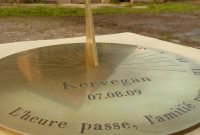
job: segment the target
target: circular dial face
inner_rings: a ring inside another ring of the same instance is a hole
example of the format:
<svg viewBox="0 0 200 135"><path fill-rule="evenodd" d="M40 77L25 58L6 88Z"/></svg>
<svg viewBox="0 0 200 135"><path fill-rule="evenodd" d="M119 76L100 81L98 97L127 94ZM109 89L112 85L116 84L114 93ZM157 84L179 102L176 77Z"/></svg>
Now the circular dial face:
<svg viewBox="0 0 200 135"><path fill-rule="evenodd" d="M127 45L98 43L97 47L100 66L95 68L91 68L85 64L84 55L84 44L72 44L51 46L34 49L14 54L0 60L0 115L1 117L0 122L1 126L20 133L36 135L42 134L55 135L62 135L66 134L79 135L83 134L90 135L133 135L145 135L168 134L176 132L197 124L200 120L199 116L200 110L200 64L194 61L178 55L155 49L131 45Z"/></svg>

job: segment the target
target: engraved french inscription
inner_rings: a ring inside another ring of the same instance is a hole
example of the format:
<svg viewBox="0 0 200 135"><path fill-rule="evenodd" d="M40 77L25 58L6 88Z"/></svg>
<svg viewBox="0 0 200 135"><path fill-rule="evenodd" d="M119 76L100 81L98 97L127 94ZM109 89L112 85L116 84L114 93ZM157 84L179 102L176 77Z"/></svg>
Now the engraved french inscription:
<svg viewBox="0 0 200 135"><path fill-rule="evenodd" d="M190 112L195 109L195 105L191 105L193 104L182 102L184 103L180 104L176 107L174 107L170 108L169 112L165 113L166 114L155 115L149 114L151 115L145 115L144 117L151 125L160 123L169 121L177 118L181 116Z"/></svg>
<svg viewBox="0 0 200 135"><path fill-rule="evenodd" d="M43 126L55 127L62 128L66 128L66 127L68 123L64 121L51 120L37 116L33 115L31 111L23 109L24 108L19 107L15 109L8 113L11 116L25 121L31 123L37 124Z"/></svg>
<svg viewBox="0 0 200 135"><path fill-rule="evenodd" d="M92 123L94 124L88 123L83 123L81 124L81 128L80 133L86 133L87 135L87 131L93 130L94 131L111 131L116 130L114 131L123 130L133 130L133 129L137 130L139 128L136 125L129 122L124 122L118 123L120 122L116 122L112 123Z"/></svg>

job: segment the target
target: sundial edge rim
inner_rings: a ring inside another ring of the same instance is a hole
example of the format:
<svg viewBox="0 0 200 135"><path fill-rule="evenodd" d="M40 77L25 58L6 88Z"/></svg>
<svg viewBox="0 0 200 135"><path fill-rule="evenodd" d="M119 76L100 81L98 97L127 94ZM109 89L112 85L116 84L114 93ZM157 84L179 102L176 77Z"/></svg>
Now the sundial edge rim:
<svg viewBox="0 0 200 135"><path fill-rule="evenodd" d="M197 49L190 47L185 46L178 44L165 41L150 37L128 32L123 33L111 34L105 35L101 35L95 36L96 40L96 42L105 43L114 43L121 44L138 45L138 46L154 48L178 54L195 60L200 63L200 54L199 56L200 50L198 49ZM25 41L18 42L6 43L0 44L0 52L2 49L1 55L0 53L0 58L19 52L36 48L55 45L65 44L76 43L85 43L86 37L84 36L82 37L77 37L67 38L57 39L45 40Z"/></svg>
<svg viewBox="0 0 200 135"><path fill-rule="evenodd" d="M56 45L60 45L60 43L65 44L67 42L71 42L67 44L74 43L82 43L84 41L84 37L80 37L82 38L76 38L64 39L60 39L59 42L55 44L52 43L52 41L57 41L59 40L53 40L35 41L21 42L17 45L19 46L14 46L17 44L13 43L8 43L11 45L15 45L11 47L14 48L12 49L16 51L18 49L20 50L19 52L26 50L27 50L40 47L44 47L43 44L44 42L46 46ZM134 43L132 45L137 45L147 47L149 46L147 45L151 43L149 41L142 45L138 44L136 44L140 42L141 41L137 41L141 38L136 39L129 39L131 37L127 37L128 39L123 39L123 41L118 39L113 42L111 42L110 38L111 39L117 39L117 37L124 38L128 35L126 34L119 34L115 35L111 35L109 39L109 35L101 36L97 37L97 42L102 42L118 43L125 44L129 43L131 46L131 43L130 42ZM178 47L178 51L180 48L180 50L184 49L183 50L187 49L189 53L193 53L195 54L191 56L190 57L187 53L186 55L188 55L185 57L195 58L195 61L200 62L197 60L200 60L200 57L196 57L195 53L196 53L200 52L200 50L195 49L186 47L185 46L181 46L177 44L169 43L161 40L162 44L170 44L170 48L171 46L174 50L174 48ZM158 49L162 48L162 50L169 51L168 49L169 49L168 47L166 48L161 45L156 44L157 47L159 47ZM24 43L27 44L27 43L31 43L33 46L28 46L28 48L21 48L21 45L22 47ZM6 52L7 51L3 50L0 46L0 51L2 51L2 50ZM5 57L6 57L4 53L4 56L2 54L0 57ZM148 37L146 38L152 41L152 38L148 38ZM37 44L41 44L41 46L35 46ZM128 34L129 36L132 35L132 36L136 34ZM155 39L156 42L159 40ZM134 40L137 42L135 44ZM77 42L74 41L78 40L77 41ZM21 44L20 46L18 45ZM153 42L152 44L154 44ZM185 56L184 54L183 56ZM103 41L102 40L103 38ZM151 48L151 45L150 46ZM12 55L12 52L11 53Z"/></svg>

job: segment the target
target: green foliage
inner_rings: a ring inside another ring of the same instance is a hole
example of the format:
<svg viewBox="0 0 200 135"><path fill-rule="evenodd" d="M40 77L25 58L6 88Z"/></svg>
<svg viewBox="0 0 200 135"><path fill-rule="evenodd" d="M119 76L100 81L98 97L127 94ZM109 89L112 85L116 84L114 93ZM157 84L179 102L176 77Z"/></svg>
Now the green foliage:
<svg viewBox="0 0 200 135"><path fill-rule="evenodd" d="M167 33L163 35L162 35L161 39L167 41L169 41L175 38L173 36L171 33Z"/></svg>
<svg viewBox="0 0 200 135"><path fill-rule="evenodd" d="M131 7L135 10L130 11L132 12L136 12L153 13L174 13L172 12L179 13L185 13L189 12L200 11L200 6L191 4L190 3L174 2L165 2L167 3L157 4L131 4L127 5L127 7ZM139 6L144 7L146 6L146 8L134 8Z"/></svg>
<svg viewBox="0 0 200 135"><path fill-rule="evenodd" d="M119 7L101 7L93 9L93 13L96 14L113 14L132 13L174 13L172 12L179 13L184 13L196 11L200 11L200 6L191 5L193 4L167 2L168 3L160 4L130 4L125 7L117 6ZM22 6L17 6L0 7L0 16L83 16L84 14L84 10L83 8L73 7L63 7L56 5L58 6L44 6L46 5L40 6L33 6L35 5L29 6Z"/></svg>
<svg viewBox="0 0 200 135"><path fill-rule="evenodd" d="M84 9L80 8L67 8L56 6L33 6L29 7L19 6L15 6L13 7L6 7L0 8L0 16L83 16L84 14Z"/></svg>
<svg viewBox="0 0 200 135"><path fill-rule="evenodd" d="M178 3L168 2L167 3L161 4L153 4L149 6L150 12L154 12L158 13L165 12L177 12L181 13L188 12L198 11L200 10L200 6L196 6L188 3L180 3L182 2Z"/></svg>
<svg viewBox="0 0 200 135"><path fill-rule="evenodd" d="M92 11L96 14L109 14L126 13L184 13L196 11L200 11L200 6L197 6L190 4L168 2L167 3L159 4L130 4L125 7L113 8L115 7L103 7L95 9Z"/></svg>
<svg viewBox="0 0 200 135"><path fill-rule="evenodd" d="M43 0L21 0L20 3L43 3L45 1Z"/></svg>
<svg viewBox="0 0 200 135"><path fill-rule="evenodd" d="M45 1L41 0L35 0L36 3L43 3Z"/></svg>
<svg viewBox="0 0 200 135"><path fill-rule="evenodd" d="M120 2L120 0L111 0L111 3L114 4L119 4Z"/></svg>

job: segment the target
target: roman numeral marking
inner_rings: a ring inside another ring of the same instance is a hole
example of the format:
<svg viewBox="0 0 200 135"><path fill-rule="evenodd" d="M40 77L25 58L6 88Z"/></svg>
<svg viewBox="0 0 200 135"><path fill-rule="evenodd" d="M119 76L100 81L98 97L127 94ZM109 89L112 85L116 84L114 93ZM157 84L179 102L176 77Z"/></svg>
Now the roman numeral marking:
<svg viewBox="0 0 200 135"><path fill-rule="evenodd" d="M153 52L157 52L159 54L167 54L165 53L167 52L156 49L149 49L153 51Z"/></svg>
<svg viewBox="0 0 200 135"><path fill-rule="evenodd" d="M177 58L179 59L175 59L178 60L180 62L189 62L183 58Z"/></svg>
<svg viewBox="0 0 200 135"><path fill-rule="evenodd" d="M163 54L166 53L162 51L158 53Z"/></svg>
<svg viewBox="0 0 200 135"><path fill-rule="evenodd" d="M193 73L196 75L200 75L200 69L192 69Z"/></svg>

